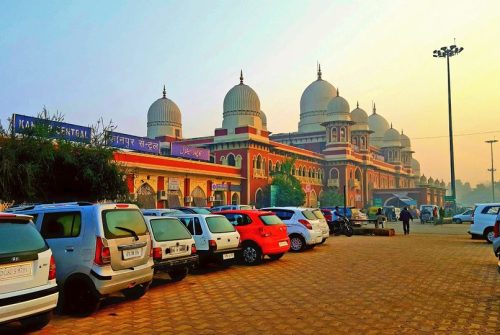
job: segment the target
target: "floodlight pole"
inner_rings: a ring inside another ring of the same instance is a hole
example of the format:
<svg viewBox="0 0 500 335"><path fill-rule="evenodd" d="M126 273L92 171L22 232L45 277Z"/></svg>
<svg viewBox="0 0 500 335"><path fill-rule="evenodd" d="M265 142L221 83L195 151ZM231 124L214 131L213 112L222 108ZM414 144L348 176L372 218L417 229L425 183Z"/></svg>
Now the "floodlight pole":
<svg viewBox="0 0 500 335"><path fill-rule="evenodd" d="M493 144L498 142L498 140L487 140L489 141L485 141L485 143L489 143L491 148L491 169L489 169L487 170L491 172L492 191L492 202L495 202L495 187L494 182L495 184L494 177L495 168L494 170L493 150Z"/></svg>

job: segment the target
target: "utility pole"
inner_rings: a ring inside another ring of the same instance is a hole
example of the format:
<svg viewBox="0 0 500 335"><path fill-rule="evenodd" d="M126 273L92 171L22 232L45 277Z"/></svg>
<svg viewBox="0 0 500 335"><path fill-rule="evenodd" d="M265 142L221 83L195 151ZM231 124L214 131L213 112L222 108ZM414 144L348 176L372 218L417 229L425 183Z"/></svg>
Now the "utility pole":
<svg viewBox="0 0 500 335"><path fill-rule="evenodd" d="M498 140L494 140L496 139L492 140L485 141L485 143L489 143L491 148L491 169L489 169L487 170L491 172L492 193L492 202L495 202L495 187L494 182L495 184L494 176L494 172L496 171L494 168L493 149L493 144L498 142Z"/></svg>

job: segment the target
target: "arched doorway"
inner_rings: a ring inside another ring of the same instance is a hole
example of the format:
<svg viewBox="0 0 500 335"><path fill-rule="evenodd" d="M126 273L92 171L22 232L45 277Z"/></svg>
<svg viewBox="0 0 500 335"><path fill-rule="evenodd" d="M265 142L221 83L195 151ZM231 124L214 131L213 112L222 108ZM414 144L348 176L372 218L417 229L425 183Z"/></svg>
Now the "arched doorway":
<svg viewBox="0 0 500 335"><path fill-rule="evenodd" d="M148 183L144 183L138 188L136 192L137 198L137 203L138 201L140 207L143 208L156 208L156 195L154 190Z"/></svg>
<svg viewBox="0 0 500 335"><path fill-rule="evenodd" d="M215 206L225 205L226 204L226 200L225 193L226 192L218 190L220 191L215 191L213 194L215 198L214 205Z"/></svg>
<svg viewBox="0 0 500 335"><path fill-rule="evenodd" d="M313 189L309 194L309 207L313 207L314 208L318 207L318 199L315 191Z"/></svg>
<svg viewBox="0 0 500 335"><path fill-rule="evenodd" d="M239 197L238 193L233 193L232 197L231 204L236 205L240 204L239 203Z"/></svg>
<svg viewBox="0 0 500 335"><path fill-rule="evenodd" d="M206 207L207 205L207 200L205 192L198 186L192 191L191 195L193 198L193 205L199 207Z"/></svg>
<svg viewBox="0 0 500 335"><path fill-rule="evenodd" d="M264 201L264 195L262 189L259 188L256 192L255 197L255 204L256 208L261 208L265 206Z"/></svg>
<svg viewBox="0 0 500 335"><path fill-rule="evenodd" d="M183 200L183 196L181 191L179 190L171 190L169 191L168 192L168 207L171 208L176 207L180 207L184 205Z"/></svg>

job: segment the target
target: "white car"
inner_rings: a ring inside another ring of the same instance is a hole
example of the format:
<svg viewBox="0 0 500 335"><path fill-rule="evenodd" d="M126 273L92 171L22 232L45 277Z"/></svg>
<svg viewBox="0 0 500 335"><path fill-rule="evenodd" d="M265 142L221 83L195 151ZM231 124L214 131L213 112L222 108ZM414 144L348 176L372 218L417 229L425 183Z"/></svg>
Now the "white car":
<svg viewBox="0 0 500 335"><path fill-rule="evenodd" d="M476 204L474 211L473 219L473 223L471 224L469 233L474 237L481 237L485 239L488 243L492 243L494 239L494 227L496 218L499 213L500 207L500 203L489 203L485 204Z"/></svg>
<svg viewBox="0 0 500 335"><path fill-rule="evenodd" d="M327 239L330 235L330 230L326 219L320 209L316 208L309 209L318 220L322 231L322 234L323 238L321 244L323 244Z"/></svg>
<svg viewBox="0 0 500 335"><path fill-rule="evenodd" d="M185 278L190 270L198 265L198 256L196 253L195 241L185 225L176 218L161 216L145 216L146 222L151 233L154 265L155 273L160 272L168 273L173 281L179 281Z"/></svg>
<svg viewBox="0 0 500 335"><path fill-rule="evenodd" d="M186 214L184 213L175 215L187 228L193 237L197 252L200 258L200 262L216 261L225 264L231 264L237 260L241 251L240 242L240 235L229 221L223 215L203 214Z"/></svg>
<svg viewBox="0 0 500 335"><path fill-rule="evenodd" d="M29 330L37 330L43 328L50 321L53 309L56 307L58 299L58 287L56 283L56 267L54 258L51 250L31 221L32 216L0 213L0 324L18 320Z"/></svg>
<svg viewBox="0 0 500 335"><path fill-rule="evenodd" d="M469 209L464 212L460 214L454 215L452 218L452 222L454 223L458 223L460 224L464 222L473 222L473 215L474 211L473 209Z"/></svg>
<svg viewBox="0 0 500 335"><path fill-rule="evenodd" d="M307 208L293 207L267 207L260 210L273 212L277 216L286 224L288 235L290 239L290 250L296 252L304 250L307 247L313 247L323 241L323 233L320 222L319 222L314 214Z"/></svg>
<svg viewBox="0 0 500 335"><path fill-rule="evenodd" d="M177 209L141 209L141 213L142 212L144 216L169 216L173 214L182 214L183 212Z"/></svg>

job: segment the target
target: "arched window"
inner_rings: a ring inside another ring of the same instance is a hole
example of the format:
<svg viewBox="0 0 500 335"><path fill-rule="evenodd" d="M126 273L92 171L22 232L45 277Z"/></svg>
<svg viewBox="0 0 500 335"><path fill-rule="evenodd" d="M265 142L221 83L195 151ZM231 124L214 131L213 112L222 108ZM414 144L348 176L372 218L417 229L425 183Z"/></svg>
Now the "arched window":
<svg viewBox="0 0 500 335"><path fill-rule="evenodd" d="M353 137L352 139L352 143L356 146L358 143L357 137Z"/></svg>
<svg viewBox="0 0 500 335"><path fill-rule="evenodd" d="M393 156L393 155L392 151L389 151L388 154L388 159L391 160L392 160Z"/></svg>
<svg viewBox="0 0 500 335"><path fill-rule="evenodd" d="M332 168L330 171L330 178L333 179L338 179L339 177L339 172L336 168Z"/></svg>
<svg viewBox="0 0 500 335"><path fill-rule="evenodd" d="M360 145L361 149L366 149L366 144L364 136L361 136L360 139Z"/></svg>
<svg viewBox="0 0 500 335"><path fill-rule="evenodd" d="M232 153L230 154L228 154L227 159L227 164L230 166L236 166L236 162L235 157Z"/></svg>
<svg viewBox="0 0 500 335"><path fill-rule="evenodd" d="M268 166L268 170L270 174L273 170L273 165L271 160L269 160Z"/></svg>
<svg viewBox="0 0 500 335"><path fill-rule="evenodd" d="M344 127L343 126L340 130L340 142L345 142L346 140L346 128Z"/></svg>
<svg viewBox="0 0 500 335"><path fill-rule="evenodd" d="M331 142L335 143L336 142L338 141L337 134L337 129L338 128L334 127L332 128L331 129Z"/></svg>
<svg viewBox="0 0 500 335"><path fill-rule="evenodd" d="M262 169L262 157L259 155L258 154L256 161L256 166L255 166L258 170Z"/></svg>

